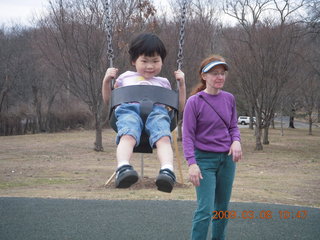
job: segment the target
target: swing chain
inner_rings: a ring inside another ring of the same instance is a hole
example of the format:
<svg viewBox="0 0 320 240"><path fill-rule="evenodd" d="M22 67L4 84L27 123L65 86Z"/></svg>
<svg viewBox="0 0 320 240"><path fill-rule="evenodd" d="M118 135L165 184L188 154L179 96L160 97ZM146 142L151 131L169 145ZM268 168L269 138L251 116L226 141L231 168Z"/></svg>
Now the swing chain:
<svg viewBox="0 0 320 240"><path fill-rule="evenodd" d="M113 66L114 53L112 45L112 25L110 16L111 14L111 10L109 5L109 1L107 0L105 0L105 5L106 19L107 41L107 54L109 62L109 67L112 68Z"/></svg>
<svg viewBox="0 0 320 240"><path fill-rule="evenodd" d="M183 49L185 33L186 14L187 4L187 0L184 0L183 5L181 11L180 27L179 40L179 48L177 57L178 69L181 69L183 60Z"/></svg>
<svg viewBox="0 0 320 240"><path fill-rule="evenodd" d="M179 39L179 46L178 53L177 57L178 69L181 69L183 61L183 49L185 34L186 13L187 5L188 0L184 0L182 5L181 12L180 26ZM107 31L107 54L109 62L109 67L113 67L114 51L113 52L112 41L112 26L111 19L110 14L111 16L111 11L108 0L105 0L106 23L107 27L106 29Z"/></svg>

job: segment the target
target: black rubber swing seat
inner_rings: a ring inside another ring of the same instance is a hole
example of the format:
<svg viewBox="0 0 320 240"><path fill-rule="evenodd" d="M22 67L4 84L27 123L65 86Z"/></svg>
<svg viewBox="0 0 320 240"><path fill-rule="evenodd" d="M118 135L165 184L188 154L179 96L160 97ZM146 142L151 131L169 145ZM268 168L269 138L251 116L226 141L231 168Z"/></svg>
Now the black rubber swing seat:
<svg viewBox="0 0 320 240"><path fill-rule="evenodd" d="M135 102L140 102L140 114L143 121L144 125L148 116L152 110L155 103L163 104L170 107L169 115L171 119L170 130L172 131L176 128L177 124L179 103L179 96L178 91L165 88L157 86L145 85L132 85L134 86L129 86L117 88L113 89L111 93L111 102L109 118L111 127L117 132L117 128L116 123L117 120L114 111L116 107L122 103ZM149 143L149 136L146 134L145 129L142 132L139 146L134 148L134 152L148 153L152 153L152 148Z"/></svg>

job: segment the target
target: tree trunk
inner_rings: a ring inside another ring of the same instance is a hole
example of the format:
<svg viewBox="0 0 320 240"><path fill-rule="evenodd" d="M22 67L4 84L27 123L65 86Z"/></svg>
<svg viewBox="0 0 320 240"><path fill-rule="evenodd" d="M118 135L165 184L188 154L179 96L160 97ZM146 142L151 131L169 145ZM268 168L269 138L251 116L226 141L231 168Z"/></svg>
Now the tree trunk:
<svg viewBox="0 0 320 240"><path fill-rule="evenodd" d="M294 119L295 113L295 109L292 109L291 112L289 122L289 128L295 128L294 125Z"/></svg>
<svg viewBox="0 0 320 240"><path fill-rule="evenodd" d="M101 114L98 110L95 114L94 112L95 120L95 125L96 133L94 146L94 150L99 152L104 150L102 144L102 127Z"/></svg>
<svg viewBox="0 0 320 240"><path fill-rule="evenodd" d="M284 136L284 131L283 124L284 126L282 113L281 111L281 122L280 120L281 128L281 136Z"/></svg>
<svg viewBox="0 0 320 240"><path fill-rule="evenodd" d="M295 128L294 123L294 117L292 116L290 116L289 123L289 128Z"/></svg>
<svg viewBox="0 0 320 240"><path fill-rule="evenodd" d="M257 126L255 129L256 145L255 150L263 150L263 144L262 146L261 141L262 129L259 127L261 126Z"/></svg>
<svg viewBox="0 0 320 240"><path fill-rule="evenodd" d="M267 125L264 129L263 142L263 144L268 145L269 143L268 137L269 133L268 135L269 131L269 127Z"/></svg>
<svg viewBox="0 0 320 240"><path fill-rule="evenodd" d="M7 74L6 73L6 78L2 84L2 88L0 92L0 114L2 111L3 104L8 93L9 89L9 78Z"/></svg>
<svg viewBox="0 0 320 240"><path fill-rule="evenodd" d="M47 111L45 119L45 126L44 126L46 131L49 132L51 131L50 126L49 122L50 124L51 110L54 102L55 96L54 94L53 96L52 96L49 98Z"/></svg>
<svg viewBox="0 0 320 240"><path fill-rule="evenodd" d="M4 102L7 92L8 89L5 87L0 91L0 114L2 111L2 106Z"/></svg>
<svg viewBox="0 0 320 240"><path fill-rule="evenodd" d="M101 126L99 129L97 126L96 131L96 137L94 149L96 151L102 151L104 150L102 144L102 130Z"/></svg>
<svg viewBox="0 0 320 240"><path fill-rule="evenodd" d="M313 124L312 117L312 112L310 112L308 113L309 123L309 133L307 134L312 135L312 122Z"/></svg>
<svg viewBox="0 0 320 240"><path fill-rule="evenodd" d="M249 129L253 130L254 129L253 125L254 127L254 122L253 117L250 117L249 125Z"/></svg>
<svg viewBox="0 0 320 240"><path fill-rule="evenodd" d="M253 106L251 109L250 121L249 124L249 129L253 130L254 128L254 122L253 117L255 112Z"/></svg>
<svg viewBox="0 0 320 240"><path fill-rule="evenodd" d="M283 101L281 101L281 105L280 118L281 132L281 136L284 136L284 132L283 123L284 125L283 120Z"/></svg>
<svg viewBox="0 0 320 240"><path fill-rule="evenodd" d="M39 91L39 90L36 86L32 86L33 99L33 103L35 110L35 133L39 133L41 125L40 126L41 120L41 101L39 101L39 95L38 97Z"/></svg>
<svg viewBox="0 0 320 240"><path fill-rule="evenodd" d="M320 123L320 99L319 101L317 111L317 122Z"/></svg>

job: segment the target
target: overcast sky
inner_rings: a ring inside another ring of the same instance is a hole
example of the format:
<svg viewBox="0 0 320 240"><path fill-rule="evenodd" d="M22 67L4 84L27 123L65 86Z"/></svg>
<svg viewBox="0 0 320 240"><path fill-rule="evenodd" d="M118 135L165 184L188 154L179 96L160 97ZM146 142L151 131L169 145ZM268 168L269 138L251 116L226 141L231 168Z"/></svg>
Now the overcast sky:
<svg viewBox="0 0 320 240"><path fill-rule="evenodd" d="M32 26L31 21L34 16L38 16L44 14L49 4L49 0L0 0L0 27L4 24L7 26L17 25L16 24L28 26ZM162 10L166 11L168 5L168 1L160 0L156 0L155 3L157 2L158 10Z"/></svg>
<svg viewBox="0 0 320 240"><path fill-rule="evenodd" d="M34 16L39 14L40 13L45 11L46 7L48 4L48 0L0 0L0 25L6 24L7 25L11 25L14 23L25 25L30 25L30 20Z"/></svg>
<svg viewBox="0 0 320 240"><path fill-rule="evenodd" d="M4 24L8 26L18 24L26 25L27 26L31 26L30 20L32 20L32 17L36 15L37 16L45 12L47 7L49 3L49 0L0 0L0 26ZM167 1L161 0L154 1L159 4L162 10L166 4L167 6Z"/></svg>

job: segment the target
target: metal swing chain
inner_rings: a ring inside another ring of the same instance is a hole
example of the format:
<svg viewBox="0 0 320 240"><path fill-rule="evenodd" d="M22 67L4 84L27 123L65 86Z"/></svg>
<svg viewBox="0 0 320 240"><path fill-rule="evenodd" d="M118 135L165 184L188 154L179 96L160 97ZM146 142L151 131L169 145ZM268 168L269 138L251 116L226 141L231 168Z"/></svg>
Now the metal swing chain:
<svg viewBox="0 0 320 240"><path fill-rule="evenodd" d="M181 69L183 61L183 49L185 33L186 14L187 2L187 0L184 0L183 5L181 11L180 27L179 38L179 46L178 53L177 57L178 69Z"/></svg>
<svg viewBox="0 0 320 240"><path fill-rule="evenodd" d="M179 48L177 57L178 69L181 69L182 65L183 55L183 49L185 33L186 13L187 0L184 0L181 12L181 14L179 40ZM108 58L110 67L113 67L114 51L113 52L112 41L112 24L111 22L109 1L105 0L105 6L107 30L107 43L108 41L107 54Z"/></svg>
<svg viewBox="0 0 320 240"><path fill-rule="evenodd" d="M111 13L109 12L111 12L108 0L105 0L105 5L106 19L107 29L106 27L107 33L107 54L109 62L109 67L113 67L114 51L113 52L112 41L112 29L111 16L110 18ZM185 33L186 13L187 4L187 0L184 0L183 5L181 11L180 27L179 36L179 46L178 53L177 57L178 69L181 69L183 61L183 49ZM113 87L113 82L112 85Z"/></svg>
<svg viewBox="0 0 320 240"><path fill-rule="evenodd" d="M105 0L105 7L106 17L106 21L107 29L106 27L107 33L107 54L109 62L109 67L112 68L113 66L114 53L112 45L112 26L111 19L110 14L111 16L111 10L109 5L109 1L107 0Z"/></svg>

